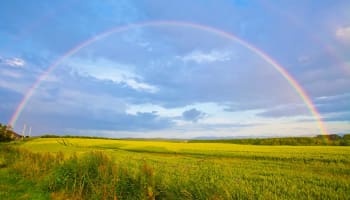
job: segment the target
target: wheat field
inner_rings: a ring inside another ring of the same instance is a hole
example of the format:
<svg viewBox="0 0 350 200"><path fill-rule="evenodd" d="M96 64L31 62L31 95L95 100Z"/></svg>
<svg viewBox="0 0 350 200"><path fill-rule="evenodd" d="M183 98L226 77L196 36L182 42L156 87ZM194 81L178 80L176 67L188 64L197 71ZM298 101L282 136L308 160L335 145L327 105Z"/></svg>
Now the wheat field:
<svg viewBox="0 0 350 200"><path fill-rule="evenodd" d="M5 177L0 182L0 195L10 199L60 199L64 198L75 199L350 199L350 148L338 146L263 146L210 143L188 143L184 141L115 140L70 138L39 138L15 144L2 145L2 152L0 176Z"/></svg>

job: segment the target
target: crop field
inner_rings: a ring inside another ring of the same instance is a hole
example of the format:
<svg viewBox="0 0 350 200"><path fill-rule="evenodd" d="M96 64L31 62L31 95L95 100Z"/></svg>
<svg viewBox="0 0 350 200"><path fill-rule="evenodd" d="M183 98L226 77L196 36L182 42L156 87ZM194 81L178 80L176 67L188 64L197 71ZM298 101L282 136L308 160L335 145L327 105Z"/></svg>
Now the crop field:
<svg viewBox="0 0 350 200"><path fill-rule="evenodd" d="M261 146L215 143L189 143L182 141L116 140L96 139L62 138L39 138L26 141L0 145L0 199L350 199L350 148L338 146Z"/></svg>

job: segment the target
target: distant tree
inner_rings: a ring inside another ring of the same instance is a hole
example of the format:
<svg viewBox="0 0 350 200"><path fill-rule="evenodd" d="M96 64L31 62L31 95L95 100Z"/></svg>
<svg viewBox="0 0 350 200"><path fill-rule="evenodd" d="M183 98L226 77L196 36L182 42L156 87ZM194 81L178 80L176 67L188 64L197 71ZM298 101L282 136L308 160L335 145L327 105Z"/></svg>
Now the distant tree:
<svg viewBox="0 0 350 200"><path fill-rule="evenodd" d="M7 142L15 139L15 135L16 135L18 134L14 133L13 128L9 125L1 124L0 122L0 142Z"/></svg>
<svg viewBox="0 0 350 200"><path fill-rule="evenodd" d="M9 141L10 139L8 132L8 128L7 126L0 123L0 142Z"/></svg>
<svg viewBox="0 0 350 200"><path fill-rule="evenodd" d="M344 140L350 140L350 134L344 134L343 137Z"/></svg>
<svg viewBox="0 0 350 200"><path fill-rule="evenodd" d="M339 140L341 137L339 135L335 134L331 134L329 135L328 136L329 140Z"/></svg>
<svg viewBox="0 0 350 200"><path fill-rule="evenodd" d="M325 138L324 137L324 135L317 135L316 138L321 139Z"/></svg>

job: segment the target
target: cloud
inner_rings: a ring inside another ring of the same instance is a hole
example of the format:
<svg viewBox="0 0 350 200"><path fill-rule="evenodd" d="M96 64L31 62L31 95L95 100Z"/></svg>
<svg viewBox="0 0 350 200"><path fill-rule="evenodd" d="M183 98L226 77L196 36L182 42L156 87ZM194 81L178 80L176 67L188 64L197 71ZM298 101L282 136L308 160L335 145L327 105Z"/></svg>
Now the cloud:
<svg viewBox="0 0 350 200"><path fill-rule="evenodd" d="M197 122L200 119L204 118L206 115L206 113L200 111L194 108L193 109L187 110L182 113L182 118L187 121Z"/></svg>
<svg viewBox="0 0 350 200"><path fill-rule="evenodd" d="M323 116L326 121L337 121L338 119L342 121L346 120L350 120L350 114L343 114L350 109L350 93L346 93L338 95L330 96L323 96L313 99L313 103L319 113ZM281 105L270 108L265 109L263 112L257 113L257 116L273 118L287 117L300 116L311 116L311 112L306 106L305 104L287 104L285 105Z"/></svg>
<svg viewBox="0 0 350 200"><path fill-rule="evenodd" d="M142 82L138 82L137 79L133 78L124 78L126 79L119 81L122 83L124 83L132 88L136 90L149 92L152 93L156 93L159 89L155 86ZM119 82L117 81L116 81L117 83Z"/></svg>
<svg viewBox="0 0 350 200"><path fill-rule="evenodd" d="M212 50L209 52L204 52L199 50L195 50L188 54L183 56L178 56L177 58L181 59L184 62L191 62L191 61L199 64L216 62L221 61L229 61L231 58L231 52L227 51L224 51Z"/></svg>
<svg viewBox="0 0 350 200"><path fill-rule="evenodd" d="M334 65L326 63L326 64L319 61L313 64L315 69L310 69L306 71L299 72L298 77L299 82L303 87L306 92L313 97L326 96L331 96L345 93L350 92L349 87L350 83L349 74L345 73L344 72L339 65Z"/></svg>
<svg viewBox="0 0 350 200"><path fill-rule="evenodd" d="M350 26L343 26L345 27L341 27L337 29L335 34L337 38L338 39L343 42L350 44Z"/></svg>
<svg viewBox="0 0 350 200"><path fill-rule="evenodd" d="M82 76L88 76L93 77L99 80L107 81L111 81L117 84L121 84L138 91L148 92L151 93L155 93L159 90L156 86L148 84L149 83L144 82L142 77L134 72L132 71L135 67L131 65L114 62L104 59L89 60L73 59L68 63L72 68L72 70Z"/></svg>
<svg viewBox="0 0 350 200"><path fill-rule="evenodd" d="M73 89L62 88L58 87L55 83L52 83L43 85L34 92L41 95L34 95L32 98L27 110L44 115L49 113L65 115L63 114L69 113L75 115L81 115L84 116L87 111L91 117L106 118L113 117L115 113L124 113L126 109L126 105L124 101L118 97L114 97L108 94L96 94L90 91L81 91Z"/></svg>
<svg viewBox="0 0 350 200"><path fill-rule="evenodd" d="M346 122L350 124L350 112L346 111L345 112L341 112L331 113L328 114L323 117L323 121L330 121L334 122L332 121L342 122Z"/></svg>
<svg viewBox="0 0 350 200"><path fill-rule="evenodd" d="M257 112L257 116L273 118L288 117L297 116L301 116L310 115L310 112L305 105L297 104L299 105L282 105L274 107L267 109L265 109L265 111L258 113Z"/></svg>
<svg viewBox="0 0 350 200"><path fill-rule="evenodd" d="M140 132L155 131L160 130L167 129L171 128L174 124L172 120L168 118L161 117L154 113L138 113L134 114L118 113L111 113L107 110L104 112L110 117L100 117L96 116L91 112L87 110L81 110L80 114L74 113L52 113L40 114L36 113L32 114L27 119L26 114L18 121L18 124L22 124L25 122L32 125L34 127L36 127L37 131L42 133L55 132L58 134L63 134L67 130L73 129L82 131L91 129L102 130L108 130L116 132L116 133L125 131Z"/></svg>
<svg viewBox="0 0 350 200"><path fill-rule="evenodd" d="M59 134L71 129L78 130L95 129L115 131L115 132L124 131L144 131L159 130L171 127L175 124L170 117L163 117L155 112L145 112L127 113L125 101L119 98L108 95L98 95L88 92L79 91L68 89L64 89L47 84L41 87L36 91L37 95L34 96L23 111L18 123L17 124L27 123L33 125L39 133L55 132Z"/></svg>
<svg viewBox="0 0 350 200"><path fill-rule="evenodd" d="M0 64L8 66L20 68L24 66L27 63L22 59L17 57L7 58L1 58L0 56Z"/></svg>
<svg viewBox="0 0 350 200"><path fill-rule="evenodd" d="M350 93L347 93L338 95L330 96L325 96L319 97L314 100L316 106L319 112L321 112L321 114L336 113L342 113L350 110ZM347 119L350 120L350 117Z"/></svg>

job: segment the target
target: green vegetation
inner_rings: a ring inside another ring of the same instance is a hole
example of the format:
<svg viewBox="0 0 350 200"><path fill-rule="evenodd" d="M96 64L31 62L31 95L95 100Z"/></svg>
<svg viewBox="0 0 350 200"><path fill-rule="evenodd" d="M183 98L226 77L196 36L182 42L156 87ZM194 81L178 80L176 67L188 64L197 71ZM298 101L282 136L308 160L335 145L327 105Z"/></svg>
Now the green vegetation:
<svg viewBox="0 0 350 200"><path fill-rule="evenodd" d="M112 140L69 138L39 138L24 142L0 143L0 195L1 199L350 199L350 148L338 146L262 146L213 143L198 143L151 141Z"/></svg>
<svg viewBox="0 0 350 200"><path fill-rule="evenodd" d="M0 142L6 142L11 141L19 137L20 137L20 136L16 134L13 130L11 126L7 125L4 125L0 123Z"/></svg>
<svg viewBox="0 0 350 200"><path fill-rule="evenodd" d="M237 139L228 139L206 140L191 140L187 142L196 143L225 143L240 144L263 145L281 145L304 146L318 146L322 145L337 146L350 146L350 134L346 134L342 136L336 135L337 134L334 134L330 135L319 135L315 137L293 137L275 138L271 138Z"/></svg>

